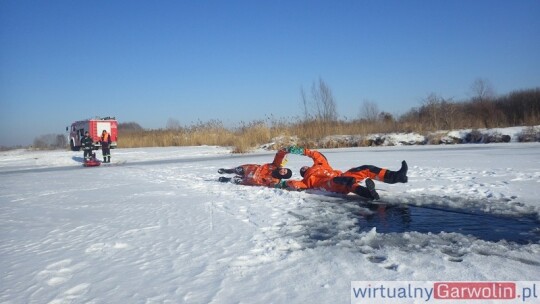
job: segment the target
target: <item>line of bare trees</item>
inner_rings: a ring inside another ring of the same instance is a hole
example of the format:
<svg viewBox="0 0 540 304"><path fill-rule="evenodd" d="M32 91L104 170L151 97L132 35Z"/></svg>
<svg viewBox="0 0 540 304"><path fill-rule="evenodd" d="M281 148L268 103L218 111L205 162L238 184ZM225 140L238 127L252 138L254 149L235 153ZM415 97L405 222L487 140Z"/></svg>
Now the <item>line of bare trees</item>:
<svg viewBox="0 0 540 304"><path fill-rule="evenodd" d="M135 122L119 122L119 147L179 146L198 145L236 146L237 152L244 152L255 146L270 142L273 138L281 136L296 136L303 142L313 142L331 135L365 135L375 133L406 132L416 132L424 135L428 132L442 130L492 128L499 127L540 125L540 87L512 92L498 97L487 80L480 79L471 84L471 98L461 101L455 101L451 98L445 98L435 93L431 93L422 100L421 105L398 117L384 111L380 111L376 102L366 100L360 104L358 116L353 119L338 119L337 104L330 87L325 81L320 78L312 84L309 94L302 87L300 91L300 99L304 117L276 119L272 117L262 120L247 123L241 122L239 127L226 128L221 121L198 122L190 126L183 127L178 120L171 118L167 121L166 128L157 130L146 130ZM42 149L52 149L67 146L65 135L58 135L44 135L35 139L34 147Z"/></svg>
<svg viewBox="0 0 540 304"><path fill-rule="evenodd" d="M414 108L400 117L397 121L404 130L411 130L419 132L425 131L446 130L468 128L491 128L515 126L531 126L540 124L540 88L512 92L502 96L498 96L485 89L485 85L477 81L474 86L478 88L477 94L468 100L460 102L456 102L451 99L446 99L433 93L427 96L419 108Z"/></svg>
<svg viewBox="0 0 540 304"><path fill-rule="evenodd" d="M325 136L347 132L355 132L362 135L371 132L383 133L388 132L424 132L431 131L470 128L491 128L524 125L540 125L540 88L516 91L498 97L490 82L485 79L476 79L470 88L470 98L466 100L456 101L451 98L445 98L435 93L430 93L421 101L421 105L396 118L389 112L380 111L377 104L373 101L365 100L360 106L358 118L351 120L338 120L336 102L328 85L320 77L318 81L313 83L309 97L302 87L301 92L301 99L304 115L303 119L300 124L296 124L295 128L306 131L300 133L313 137Z"/></svg>
<svg viewBox="0 0 540 304"><path fill-rule="evenodd" d="M34 139L32 148L42 150L47 150L62 149L68 147L67 137L62 134L45 134L47 135L42 135Z"/></svg>
<svg viewBox="0 0 540 304"><path fill-rule="evenodd" d="M421 105L396 118L388 112L380 111L377 104L372 101L365 101L360 105L358 117L351 120L338 119L336 101L328 84L320 78L311 87L309 94L302 87L300 91L300 99L304 117L290 119L275 119L270 117L266 120L243 123L237 128L226 128L218 119L206 123L200 122L188 127L182 127L177 119L168 119L166 129L146 131L135 123L119 124L120 139L119 146L124 147L147 146L177 146L205 144L210 145L224 145L235 146L237 152L244 152L255 146L268 143L274 138L282 136L297 136L301 142L312 143L331 135L365 135L375 133L404 132L413 132L424 134L431 131L461 129L472 129L517 126L518 125L540 125L540 88L512 92L498 97L487 80L476 80L471 87L471 98L464 101L455 101L451 98L445 98L432 93L422 100Z"/></svg>

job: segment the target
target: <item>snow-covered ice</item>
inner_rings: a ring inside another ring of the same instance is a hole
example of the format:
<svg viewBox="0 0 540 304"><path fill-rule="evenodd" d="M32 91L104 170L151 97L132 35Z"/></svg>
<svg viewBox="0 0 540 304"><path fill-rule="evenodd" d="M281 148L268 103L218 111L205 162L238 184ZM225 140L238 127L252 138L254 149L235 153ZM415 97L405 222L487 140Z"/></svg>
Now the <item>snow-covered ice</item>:
<svg viewBox="0 0 540 304"><path fill-rule="evenodd" d="M413 231L382 233L374 229L362 229L363 221L356 214L374 212L356 201L311 193L217 183L217 169L247 163L264 163L272 160L274 152L262 151L244 155L232 155L227 147L204 147L119 149L112 151L112 161L122 164L92 168L81 167L82 152L55 151L41 152L20 150L0 152L0 303L349 303L351 281L386 280L506 280L537 280L540 273L540 246L538 242L519 244L502 240L494 242L454 232L421 233ZM398 170L402 159L409 163L409 183L392 185L377 183L383 201L392 204L427 206L473 210L499 215L540 217L540 143L507 143L483 145L407 146L321 150L336 169L346 170L366 163ZM304 156L288 155L288 165L295 173L292 178L299 178L298 168L312 161Z"/></svg>

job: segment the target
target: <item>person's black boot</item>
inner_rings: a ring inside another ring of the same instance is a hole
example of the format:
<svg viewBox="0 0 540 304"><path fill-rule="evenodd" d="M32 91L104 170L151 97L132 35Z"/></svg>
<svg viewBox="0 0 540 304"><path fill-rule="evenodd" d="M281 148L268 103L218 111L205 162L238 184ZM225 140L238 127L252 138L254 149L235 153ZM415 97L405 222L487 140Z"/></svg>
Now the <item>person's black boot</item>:
<svg viewBox="0 0 540 304"><path fill-rule="evenodd" d="M375 189L375 183L369 178L365 180L366 187L361 186L359 185L354 189L354 193L364 198L371 200L379 200L380 198L378 194Z"/></svg>
<svg viewBox="0 0 540 304"><path fill-rule="evenodd" d="M218 173L221 174L231 174L235 173L235 170L233 169L228 169L220 168L219 170L218 168Z"/></svg>
<svg viewBox="0 0 540 304"><path fill-rule="evenodd" d="M407 173L408 169L408 165L407 165L406 161L402 161L402 165L400 169L396 171L387 170L384 176L384 178L383 182L391 184L398 183L407 183L408 181Z"/></svg>
<svg viewBox="0 0 540 304"><path fill-rule="evenodd" d="M224 177L219 177L218 181L221 182L225 183L226 182L230 182L232 178Z"/></svg>

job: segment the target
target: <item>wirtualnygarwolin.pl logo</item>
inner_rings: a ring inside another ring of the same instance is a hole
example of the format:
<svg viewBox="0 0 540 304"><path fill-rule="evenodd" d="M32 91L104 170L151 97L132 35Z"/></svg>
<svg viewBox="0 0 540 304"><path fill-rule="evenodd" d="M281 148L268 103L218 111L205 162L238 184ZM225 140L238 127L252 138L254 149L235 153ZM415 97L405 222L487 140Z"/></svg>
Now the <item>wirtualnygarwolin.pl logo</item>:
<svg viewBox="0 0 540 304"><path fill-rule="evenodd" d="M477 304L490 303L494 304L499 303L509 304L518 303L540 303L540 281L351 281L351 303L358 304L375 304L443 303L472 303Z"/></svg>

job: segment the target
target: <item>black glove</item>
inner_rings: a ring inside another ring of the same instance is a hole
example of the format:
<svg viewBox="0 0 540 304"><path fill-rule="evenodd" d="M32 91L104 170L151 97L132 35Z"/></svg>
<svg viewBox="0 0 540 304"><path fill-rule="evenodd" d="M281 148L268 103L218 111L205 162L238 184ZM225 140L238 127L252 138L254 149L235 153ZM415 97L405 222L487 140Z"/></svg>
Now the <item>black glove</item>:
<svg viewBox="0 0 540 304"><path fill-rule="evenodd" d="M218 181L221 182L228 182L232 179L231 178L223 177L219 177Z"/></svg>

